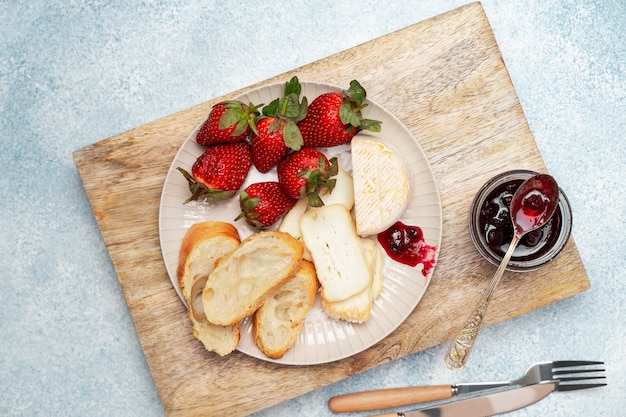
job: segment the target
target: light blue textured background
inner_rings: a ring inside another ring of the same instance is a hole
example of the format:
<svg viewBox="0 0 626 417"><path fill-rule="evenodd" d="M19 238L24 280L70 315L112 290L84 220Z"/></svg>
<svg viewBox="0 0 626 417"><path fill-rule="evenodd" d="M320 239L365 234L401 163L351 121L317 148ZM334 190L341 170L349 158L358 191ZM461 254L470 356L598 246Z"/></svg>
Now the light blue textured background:
<svg viewBox="0 0 626 417"><path fill-rule="evenodd" d="M0 6L0 416L160 416L164 414L121 291L72 158L72 151L84 146L463 5L465 1L410 0L227 2L190 0L102 1L1 0ZM574 236L593 287L590 291L483 330L469 367L459 372L448 371L442 360L447 345L434 347L261 412L258 416L329 416L326 401L335 394L377 387L500 379L518 376L531 362L563 358L597 359L607 361L608 388L558 394L510 416L617 416L626 414L626 322L626 138L626 4L623 0L601 1L548 0L529 2L493 0L483 4L545 163L570 198L574 214Z"/></svg>

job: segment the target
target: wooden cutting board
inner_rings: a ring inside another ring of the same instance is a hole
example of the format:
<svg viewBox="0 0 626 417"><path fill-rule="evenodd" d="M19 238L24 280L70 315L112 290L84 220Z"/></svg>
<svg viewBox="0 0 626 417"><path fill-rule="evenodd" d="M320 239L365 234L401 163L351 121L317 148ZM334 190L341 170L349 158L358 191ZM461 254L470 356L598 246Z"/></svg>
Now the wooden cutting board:
<svg viewBox="0 0 626 417"><path fill-rule="evenodd" d="M419 305L403 324L384 340L364 352L333 363L311 366L283 366L258 360L236 352L223 359L206 351L192 335L186 312L167 276L159 245L158 216L161 192L167 170L178 148L215 103L243 92L247 88L215 99L75 151L74 158L129 307L151 371L167 414L173 416L207 416L225 413L248 414L398 358L450 340L454 336L495 270L473 248L467 229L468 208L475 193L486 180L500 172L511 169L546 171L481 4L473 3L249 87L272 82L285 82L296 74L300 79L346 86L356 78L367 88L368 96L400 119L414 135L430 160L440 189L443 211L443 234L440 255L432 281ZM486 318L487 324L499 322L587 290L589 282L572 237L557 261L535 272L522 274L505 273Z"/></svg>

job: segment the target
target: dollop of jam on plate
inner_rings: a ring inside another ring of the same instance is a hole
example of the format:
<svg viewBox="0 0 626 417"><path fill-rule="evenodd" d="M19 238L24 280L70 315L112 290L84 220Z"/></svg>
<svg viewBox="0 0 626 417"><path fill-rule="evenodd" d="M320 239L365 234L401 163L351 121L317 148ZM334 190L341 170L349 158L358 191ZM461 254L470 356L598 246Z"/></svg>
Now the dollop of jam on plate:
<svg viewBox="0 0 626 417"><path fill-rule="evenodd" d="M390 258L396 261L413 267L423 263L422 275L427 276L434 267L436 261L437 247L429 245L425 242L423 232L420 227L408 225L398 221L386 230L378 234L377 239Z"/></svg>

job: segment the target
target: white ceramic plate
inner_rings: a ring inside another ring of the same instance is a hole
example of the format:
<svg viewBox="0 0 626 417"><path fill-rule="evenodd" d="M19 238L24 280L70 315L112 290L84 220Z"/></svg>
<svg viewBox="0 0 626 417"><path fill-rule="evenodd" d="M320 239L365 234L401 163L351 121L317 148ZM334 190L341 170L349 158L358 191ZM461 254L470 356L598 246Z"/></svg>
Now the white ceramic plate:
<svg viewBox="0 0 626 417"><path fill-rule="evenodd" d="M241 339L237 350L259 359L289 365L309 365L325 363L345 358L371 347L395 330L411 313L422 297L430 281L434 268L425 277L422 273L422 266L410 267L394 261L384 255L384 284L382 293L374 302L370 319L365 324L354 324L330 319L321 309L318 299L306 318L305 327L294 344L280 360L273 360L266 357L253 342L251 319L245 319L241 324ZM175 169L180 166L190 171L191 166L204 149L194 141L199 125L190 135L176 154L165 180L160 204L159 223L160 242L166 268L173 285L183 301L176 275L180 245L187 230L192 224L203 221L225 221L233 223L239 231L242 240L255 231L242 220L233 221L240 211L237 195L229 200L212 205L193 202L183 206L190 193L185 178ZM364 117L382 121L382 132L374 134L396 149L404 160L410 173L410 199L406 210L400 219L406 224L418 226L423 230L426 243L439 248L442 234L442 207L436 181L427 158L417 141L400 121L380 106L368 99L369 106L363 110ZM256 88L236 98L244 102L267 103L283 94L284 83L276 83ZM301 81L303 94L310 102L320 94L341 89L327 84ZM337 156L341 167L350 173L349 145L326 149L327 156ZM276 178L275 170L262 175L253 168L243 187L264 178Z"/></svg>

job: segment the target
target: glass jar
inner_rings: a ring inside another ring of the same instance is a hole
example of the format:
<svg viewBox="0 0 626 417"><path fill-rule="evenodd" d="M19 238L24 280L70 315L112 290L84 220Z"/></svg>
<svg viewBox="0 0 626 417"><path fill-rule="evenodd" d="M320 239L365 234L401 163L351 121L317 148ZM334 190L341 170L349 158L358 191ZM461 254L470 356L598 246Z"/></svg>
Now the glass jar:
<svg viewBox="0 0 626 417"><path fill-rule="evenodd" d="M511 222L509 210L510 201L514 192L523 181L538 173L527 170L512 170L497 175L484 184L477 193L471 205L469 220L470 236L479 253L492 264L498 266L508 248L513 236L513 226ZM572 225L572 214L568 199L559 187L559 203L551 219L542 227L523 236L507 265L507 271L528 271L536 269L555 259L565 246L570 236Z"/></svg>

